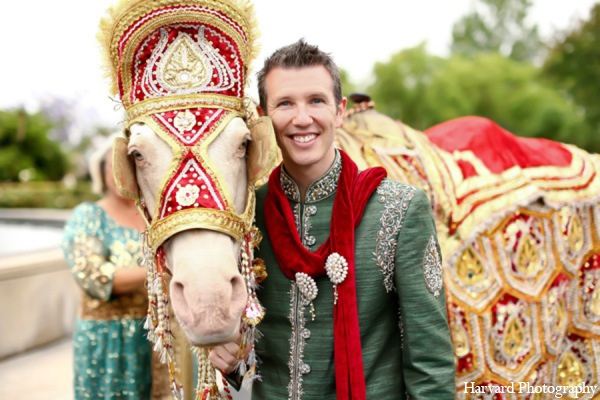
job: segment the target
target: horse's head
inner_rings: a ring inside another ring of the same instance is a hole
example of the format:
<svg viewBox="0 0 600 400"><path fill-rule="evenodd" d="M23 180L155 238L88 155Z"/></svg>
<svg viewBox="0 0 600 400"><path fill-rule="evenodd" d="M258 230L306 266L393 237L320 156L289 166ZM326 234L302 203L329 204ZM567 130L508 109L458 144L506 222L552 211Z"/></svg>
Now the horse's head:
<svg viewBox="0 0 600 400"><path fill-rule="evenodd" d="M114 147L115 177L121 193L136 200L148 223L145 237L150 301L149 318L150 336L167 354L170 350L169 299L184 331L194 345L209 346L230 341L239 330L242 317L256 319L258 305L253 300L249 259L255 238L252 229L254 213L254 183L269 169L274 157L274 137L270 120L261 117L249 123L248 102L244 95L248 66L255 53L253 45L256 34L251 7L246 1L224 2L197 0L168 0L157 2L146 2L123 0L103 23L101 35L110 65L115 90L120 96L126 112L126 137L118 140Z"/></svg>
<svg viewBox="0 0 600 400"><path fill-rule="evenodd" d="M242 313L247 301L247 289L238 268L240 253L241 237L249 228L253 211L253 193L249 189L246 160L248 147L258 145L251 142L250 131L242 119L237 117L227 121L223 129L206 148L205 157L183 159L185 165L177 158L178 147L174 148L148 125L139 123L131 125L129 141L118 157L128 154L135 166L135 174L140 196L148 213L150 224L150 246L159 251L163 248L166 259L166 265L172 274L170 282L170 293L173 310L190 341L198 345L208 345L230 340L239 329ZM220 222L242 224L236 232L231 232L227 227L218 226ZM188 211L176 213L178 207ZM208 208L193 210L201 205ZM158 229L165 232L154 234ZM177 176L177 166L181 171Z"/></svg>

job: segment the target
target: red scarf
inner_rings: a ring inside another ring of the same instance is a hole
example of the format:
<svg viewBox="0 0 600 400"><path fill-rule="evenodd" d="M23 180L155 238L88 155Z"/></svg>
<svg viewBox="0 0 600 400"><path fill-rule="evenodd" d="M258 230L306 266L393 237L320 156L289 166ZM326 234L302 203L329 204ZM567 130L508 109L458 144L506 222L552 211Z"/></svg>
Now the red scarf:
<svg viewBox="0 0 600 400"><path fill-rule="evenodd" d="M359 174L357 165L341 150L342 167L332 213L329 238L313 253L302 245L291 207L280 185L281 165L276 168L270 176L264 214L266 226L278 264L286 277L294 281L296 272L303 272L315 278L326 274L325 261L330 254L336 252L343 256L348 263L348 276L338 287L338 301L334 309L334 360L335 364L337 400L366 400L366 391L359 326L355 278L354 233L360 222L368 200L386 175L385 169L378 167L368 169Z"/></svg>

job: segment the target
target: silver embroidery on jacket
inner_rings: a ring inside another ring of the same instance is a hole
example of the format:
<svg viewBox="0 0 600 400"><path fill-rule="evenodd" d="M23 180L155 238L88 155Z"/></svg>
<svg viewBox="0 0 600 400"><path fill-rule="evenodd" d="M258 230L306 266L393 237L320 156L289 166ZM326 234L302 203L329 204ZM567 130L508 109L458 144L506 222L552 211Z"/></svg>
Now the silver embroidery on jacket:
<svg viewBox="0 0 600 400"><path fill-rule="evenodd" d="M305 327L306 321L304 314L305 308L309 303L300 295L296 284L292 281L290 293L290 311L289 318L292 328L292 332L290 338L290 359L288 363L290 371L290 381L288 385L288 398L291 400L301 400L303 393L302 385L303 381L303 375L310 373L310 365L303 363L304 351L306 341L311 335L310 330Z"/></svg>
<svg viewBox="0 0 600 400"><path fill-rule="evenodd" d="M336 150L336 155L333 164L323 176L312 183L308 188L306 193L305 202L306 204L318 202L334 194L337 189L339 177L342 170L342 161L338 150Z"/></svg>
<svg viewBox="0 0 600 400"><path fill-rule="evenodd" d="M311 369L309 365L304 363L304 349L306 345L306 340L310 338L311 331L306 328L305 309L310 303L303 298L295 282L292 282L290 292L290 310L289 319L292 329L290 340L290 358L288 364L290 371L290 381L288 385L288 398L291 400L301 400L303 393L303 375L310 373ZM308 248L309 244L312 245L316 239L308 234L311 227L310 216L315 215L317 211L316 206L310 206L302 208L301 204L297 203L294 207L294 212L296 227L301 238L302 243L304 247Z"/></svg>
<svg viewBox="0 0 600 400"><path fill-rule="evenodd" d="M310 303L301 296L296 283L292 281L290 293L290 310L289 319L292 329L290 340L290 358L288 364L290 371L290 381L288 385L288 397L292 400L301 400L303 393L303 375L310 373L311 367L303 361L306 342L310 337L311 333L306 326L305 309ZM294 180L282 169L280 182L283 190L288 199L297 203L293 206L293 210L296 226L303 245L307 249L316 244L316 238L309 234L312 227L310 218L317 214L317 205L307 205L303 208L300 203L300 191ZM325 174L310 185L306 193L305 204L315 203L327 198L335 193L342 166L341 157L338 150L336 150L336 157L331 167Z"/></svg>
<svg viewBox="0 0 600 400"><path fill-rule="evenodd" d="M325 174L310 184L306 192L304 204L314 203L318 202L334 194L337 189L338 182L342 167L342 161L338 150L336 148L336 156L332 165ZM300 195L300 191L296 183L287 173L284 168L281 169L280 182L285 195L291 200L297 202L301 202Z"/></svg>
<svg viewBox="0 0 600 400"><path fill-rule="evenodd" d="M301 204L299 203L295 204L293 211L296 227L299 227L300 225L301 206ZM299 229L298 231L300 232Z"/></svg>
<svg viewBox="0 0 600 400"><path fill-rule="evenodd" d="M388 293L396 289L394 283L393 276L398 233L402 229L404 219L411 200L416 192L416 188L411 186L384 179L377 190L379 202L384 204L384 210L380 219L381 227L376 238L376 247L374 255L376 264L379 266L384 276L384 284L385 288Z"/></svg>
<svg viewBox="0 0 600 400"><path fill-rule="evenodd" d="M313 228L309 218L317 214L317 208L315 205L305 206L303 217L303 226L302 228L303 232L302 241L305 248L309 248L313 246L316 242L316 237L309 235L310 229Z"/></svg>
<svg viewBox="0 0 600 400"><path fill-rule="evenodd" d="M423 271L426 287L437 299L443 286L442 268L441 259L437 247L437 243L433 235L432 235L429 240L425 253L423 261Z"/></svg>
<svg viewBox="0 0 600 400"><path fill-rule="evenodd" d="M285 195L290 199L296 202L300 203L300 192L298 187L296 183L287 173L284 168L281 168L280 183Z"/></svg>
<svg viewBox="0 0 600 400"><path fill-rule="evenodd" d="M398 305L398 323L400 334L400 348L403 349L404 337L404 332L402 316L400 307Z"/></svg>

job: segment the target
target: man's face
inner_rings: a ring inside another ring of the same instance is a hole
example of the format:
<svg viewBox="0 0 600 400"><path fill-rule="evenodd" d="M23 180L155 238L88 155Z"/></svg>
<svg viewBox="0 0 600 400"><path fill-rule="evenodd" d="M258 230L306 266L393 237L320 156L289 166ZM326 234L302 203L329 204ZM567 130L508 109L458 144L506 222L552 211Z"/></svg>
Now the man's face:
<svg viewBox="0 0 600 400"><path fill-rule="evenodd" d="M283 161L287 171L293 176L297 173L315 175L315 179L324 174L333 162L335 155L333 144L335 133L335 129L341 126L346 103L345 97L337 107L333 91L333 82L329 73L324 66L314 66L297 69L276 68L269 72L265 81L265 88L267 100L267 114L272 119L278 144L282 152Z"/></svg>

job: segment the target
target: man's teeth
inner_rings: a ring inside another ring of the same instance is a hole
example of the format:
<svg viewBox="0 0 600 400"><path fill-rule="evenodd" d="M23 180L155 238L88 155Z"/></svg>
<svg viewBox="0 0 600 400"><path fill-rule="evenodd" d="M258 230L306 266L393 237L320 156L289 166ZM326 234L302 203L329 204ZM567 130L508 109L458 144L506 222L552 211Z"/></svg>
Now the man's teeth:
<svg viewBox="0 0 600 400"><path fill-rule="evenodd" d="M294 136L293 135L293 140L300 143L305 143L310 141L316 138L316 135L312 134L313 135Z"/></svg>

